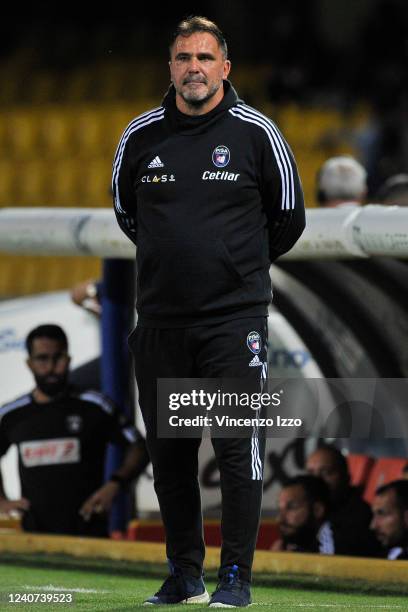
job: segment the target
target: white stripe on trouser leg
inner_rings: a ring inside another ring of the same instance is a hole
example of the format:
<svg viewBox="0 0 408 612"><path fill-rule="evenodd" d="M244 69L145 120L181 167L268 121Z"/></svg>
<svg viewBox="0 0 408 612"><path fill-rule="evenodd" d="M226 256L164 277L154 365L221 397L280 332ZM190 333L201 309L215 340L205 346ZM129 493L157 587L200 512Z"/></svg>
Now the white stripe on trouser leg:
<svg viewBox="0 0 408 612"><path fill-rule="evenodd" d="M258 434L258 430L254 425L254 431L251 438L251 445L252 467L252 480L261 480L262 478L260 457L259 457Z"/></svg>
<svg viewBox="0 0 408 612"><path fill-rule="evenodd" d="M252 470L252 480L262 480L262 464L259 451L259 428L256 426L254 426L251 441ZM267 376L267 362L264 362L261 369L260 382L260 388L262 392ZM260 410L256 412L258 417L260 414Z"/></svg>

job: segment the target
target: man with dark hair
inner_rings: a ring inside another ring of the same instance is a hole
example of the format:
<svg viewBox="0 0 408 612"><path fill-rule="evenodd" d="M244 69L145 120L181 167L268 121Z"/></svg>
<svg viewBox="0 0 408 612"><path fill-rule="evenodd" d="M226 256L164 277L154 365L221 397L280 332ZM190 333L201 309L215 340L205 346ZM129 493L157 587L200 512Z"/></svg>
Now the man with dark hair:
<svg viewBox="0 0 408 612"><path fill-rule="evenodd" d="M157 381L161 378L239 378L258 391L266 376L267 358L266 315L271 296L269 269L271 262L293 247L305 227L305 215L301 186L292 153L274 123L239 99L228 78L231 68L224 37L217 26L204 17L189 17L178 26L169 49L171 85L161 106L134 119L122 135L115 157L112 184L118 225L137 246L137 294L138 326L128 341L134 354L140 406L146 426L148 450L152 461L155 484L166 532L166 547L172 573L157 593L146 602L153 605L209 601L202 577L204 549L197 457L200 439L166 439L157 437ZM218 585L209 606L243 607L251 604L250 581L261 507L264 445L255 428L246 439L212 439L221 477L222 503L222 546Z"/></svg>
<svg viewBox="0 0 408 612"><path fill-rule="evenodd" d="M59 325L48 324L44 324L30 331L26 339L25 344L28 355L27 364L32 373L36 383L36 388L33 393L37 395L41 401L45 396L52 397L57 395L65 389L67 385L70 359L68 355L68 341L65 333ZM54 356L55 360L52 375L46 365L49 360L48 347L54 347L58 347L58 352ZM44 351L35 349L44 346Z"/></svg>
<svg viewBox="0 0 408 612"><path fill-rule="evenodd" d="M180 36L187 38L198 32L211 34L217 41L224 60L228 60L228 49L226 40L222 32L216 24L205 17L199 16L191 16L181 21L177 26L172 36L170 46L169 48L171 57L173 47L175 43Z"/></svg>
<svg viewBox="0 0 408 612"><path fill-rule="evenodd" d="M346 458L339 449L332 445L324 444L310 454L306 461L306 468L309 474L320 477L327 483L330 492L331 506L329 518L332 526L336 543L336 553L341 554L360 556L378 556L381 552L369 529L371 518L371 511L369 505L362 499L360 490L350 485L350 476Z"/></svg>
<svg viewBox="0 0 408 612"><path fill-rule="evenodd" d="M107 512L120 487L139 474L146 465L141 465L141 459L144 455L144 442L133 427L121 421L116 409L108 398L95 391L76 393L68 386L69 363L68 342L64 332L58 325L41 325L29 333L26 340L28 355L27 364L33 375L36 385L32 392L0 408L0 457L4 454L12 444L17 444L22 497L17 500L7 500L0 476L0 511L9 513L16 510L23 512L22 525L27 531L76 535L101 536L107 535ZM110 441L126 449L124 462L104 485L104 463L106 447Z"/></svg>
<svg viewBox="0 0 408 612"><path fill-rule="evenodd" d="M373 516L371 527L380 543L387 551L387 558L391 560L408 560L408 480L396 480L377 489L372 505Z"/></svg>
<svg viewBox="0 0 408 612"><path fill-rule="evenodd" d="M30 356L32 352L34 340L37 338L46 338L57 341L63 351L67 351L68 347L68 340L66 335L62 328L57 325L53 324L45 324L37 327L30 331L25 341L25 344L28 355Z"/></svg>
<svg viewBox="0 0 408 612"><path fill-rule="evenodd" d="M320 478L308 475L301 475L288 480L279 494L279 527L282 538L274 543L272 550L277 551L318 552L325 554L335 554L335 546L332 528L328 519L330 504L330 494L327 484Z"/></svg>

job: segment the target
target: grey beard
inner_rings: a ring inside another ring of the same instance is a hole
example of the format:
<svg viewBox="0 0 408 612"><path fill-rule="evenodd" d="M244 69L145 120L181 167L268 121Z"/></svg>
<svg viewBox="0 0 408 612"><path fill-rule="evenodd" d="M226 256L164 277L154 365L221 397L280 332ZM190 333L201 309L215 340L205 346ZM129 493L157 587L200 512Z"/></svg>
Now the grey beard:
<svg viewBox="0 0 408 612"><path fill-rule="evenodd" d="M189 106L195 109L199 109L201 107L209 100L215 95L219 88L220 87L214 87L213 89L209 91L207 95L203 98L198 99L196 98L192 98L186 97L181 91L180 94L181 96L188 106Z"/></svg>

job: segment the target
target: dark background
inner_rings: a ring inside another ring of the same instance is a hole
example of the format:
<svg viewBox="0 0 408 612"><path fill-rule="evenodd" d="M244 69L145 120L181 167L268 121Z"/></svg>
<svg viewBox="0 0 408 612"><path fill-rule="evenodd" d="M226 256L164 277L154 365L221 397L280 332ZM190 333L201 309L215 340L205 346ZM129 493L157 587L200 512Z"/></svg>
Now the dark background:
<svg viewBox="0 0 408 612"><path fill-rule="evenodd" d="M270 94L275 101L290 98L299 101L325 94L339 96L347 100L362 96L371 102L391 104L406 91L408 43L408 3L404 0L274 0L261 9L261 4L240 0L208 1L204 3L136 3L122 6L120 11L107 10L92 3L49 4L42 2L35 3L35 9L23 8L8 19L2 19L0 27L0 61L6 62L19 56L21 63L24 58L33 70L46 69L62 72L99 61L164 59L170 34L179 20L192 12L205 15L217 22L226 35L232 60L238 63L270 62L271 78Z"/></svg>

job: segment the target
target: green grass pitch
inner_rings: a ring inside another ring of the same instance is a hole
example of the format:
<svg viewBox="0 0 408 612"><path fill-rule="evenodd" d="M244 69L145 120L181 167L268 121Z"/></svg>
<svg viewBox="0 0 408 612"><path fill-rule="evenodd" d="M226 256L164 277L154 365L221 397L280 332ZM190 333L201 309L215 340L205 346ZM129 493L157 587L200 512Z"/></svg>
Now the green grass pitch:
<svg viewBox="0 0 408 612"><path fill-rule="evenodd" d="M143 600L157 590L164 575L164 568L156 568L153 572L149 566L116 564L111 562L95 562L91 565L87 565L83 562L70 562L56 561L49 558L24 558L3 558L0 567L0 591L1 595L0 610L18 609L28 612L32 610L52 611L65 610L76 612L82 611L125 612L134 610L142 606ZM408 599L404 590L394 586L387 591L378 587L362 586L341 584L333 582L320 583L312 577L308 580L289 576L285 577L262 576L255 580L253 591L253 609L258 607L262 611L286 612L331 610L335 611L350 610L369 612L379 610L408 610ZM75 604L7 604L8 593L46 593L63 592L67 590L74 592ZM210 592L215 586L214 576L210 576L206 586ZM208 606L193 605L193 610L201 610Z"/></svg>

